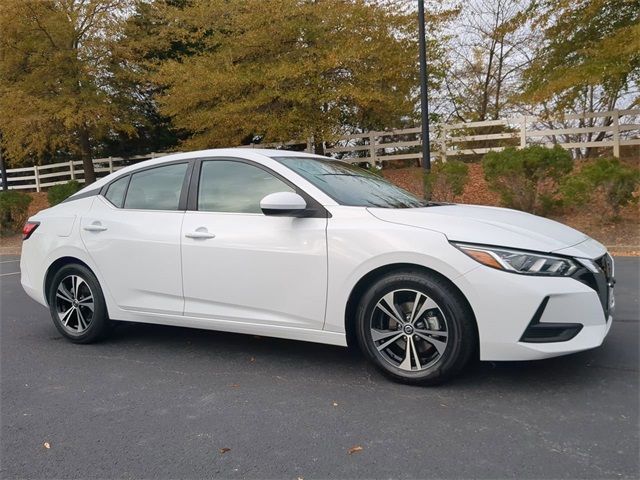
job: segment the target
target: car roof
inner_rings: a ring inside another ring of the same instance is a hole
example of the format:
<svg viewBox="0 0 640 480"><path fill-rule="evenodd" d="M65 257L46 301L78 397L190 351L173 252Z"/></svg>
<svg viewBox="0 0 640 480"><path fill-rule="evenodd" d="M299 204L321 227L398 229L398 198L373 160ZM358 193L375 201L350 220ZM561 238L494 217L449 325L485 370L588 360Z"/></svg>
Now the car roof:
<svg viewBox="0 0 640 480"><path fill-rule="evenodd" d="M91 190L100 188L118 176L143 168L178 160L185 160L194 158L217 157L233 157L244 158L258 161L263 160L259 157L302 157L313 158L321 160L329 160L331 158L305 152L284 150L253 148L246 147L234 147L236 148L211 149L192 151L165 155L133 164L117 170L113 173L108 175L85 187L74 195Z"/></svg>

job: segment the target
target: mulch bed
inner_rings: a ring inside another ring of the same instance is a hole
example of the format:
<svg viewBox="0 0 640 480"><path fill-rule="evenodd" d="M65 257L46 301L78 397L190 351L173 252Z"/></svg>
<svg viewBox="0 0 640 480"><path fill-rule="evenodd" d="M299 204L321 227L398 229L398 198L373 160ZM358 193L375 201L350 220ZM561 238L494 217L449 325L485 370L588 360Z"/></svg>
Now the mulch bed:
<svg viewBox="0 0 640 480"><path fill-rule="evenodd" d="M32 201L29 207L29 216L33 215L40 211L49 207L49 203L47 197L47 192L33 192L29 194L32 197Z"/></svg>

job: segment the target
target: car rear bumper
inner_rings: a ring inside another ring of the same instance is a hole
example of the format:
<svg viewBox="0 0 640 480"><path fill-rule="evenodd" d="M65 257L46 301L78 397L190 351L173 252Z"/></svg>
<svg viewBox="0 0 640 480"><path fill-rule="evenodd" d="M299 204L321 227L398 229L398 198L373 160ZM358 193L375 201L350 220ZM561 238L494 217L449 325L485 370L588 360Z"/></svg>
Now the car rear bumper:
<svg viewBox="0 0 640 480"><path fill-rule="evenodd" d="M37 248L36 242L32 239L25 241L22 245L22 250L20 259L21 281L22 286L27 295L42 305L47 306L47 301L44 294L44 276L45 262L41 250Z"/></svg>

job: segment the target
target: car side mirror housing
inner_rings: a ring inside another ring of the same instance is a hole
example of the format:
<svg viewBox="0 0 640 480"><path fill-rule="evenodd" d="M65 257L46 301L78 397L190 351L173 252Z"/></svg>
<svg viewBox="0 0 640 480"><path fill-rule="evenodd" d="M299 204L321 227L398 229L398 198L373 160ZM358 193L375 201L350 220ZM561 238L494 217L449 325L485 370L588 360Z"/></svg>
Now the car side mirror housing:
<svg viewBox="0 0 640 480"><path fill-rule="evenodd" d="M265 196L260 203L261 210L265 215L276 216L291 216L296 217L305 216L307 208L307 204L304 198L298 194L293 192L277 192Z"/></svg>

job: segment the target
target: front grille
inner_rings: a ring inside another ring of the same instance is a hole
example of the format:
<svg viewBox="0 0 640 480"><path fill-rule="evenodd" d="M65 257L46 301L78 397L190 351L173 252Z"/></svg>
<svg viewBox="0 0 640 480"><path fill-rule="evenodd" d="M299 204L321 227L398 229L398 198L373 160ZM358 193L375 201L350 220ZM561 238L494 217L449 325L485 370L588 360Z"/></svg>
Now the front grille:
<svg viewBox="0 0 640 480"><path fill-rule="evenodd" d="M572 277L588 286L597 292L603 309L605 320L608 320L610 309L610 297L612 293L612 287L615 282L614 277L614 269L612 257L608 253L594 261L599 268L597 273L591 271L585 267L579 268L572 276Z"/></svg>

